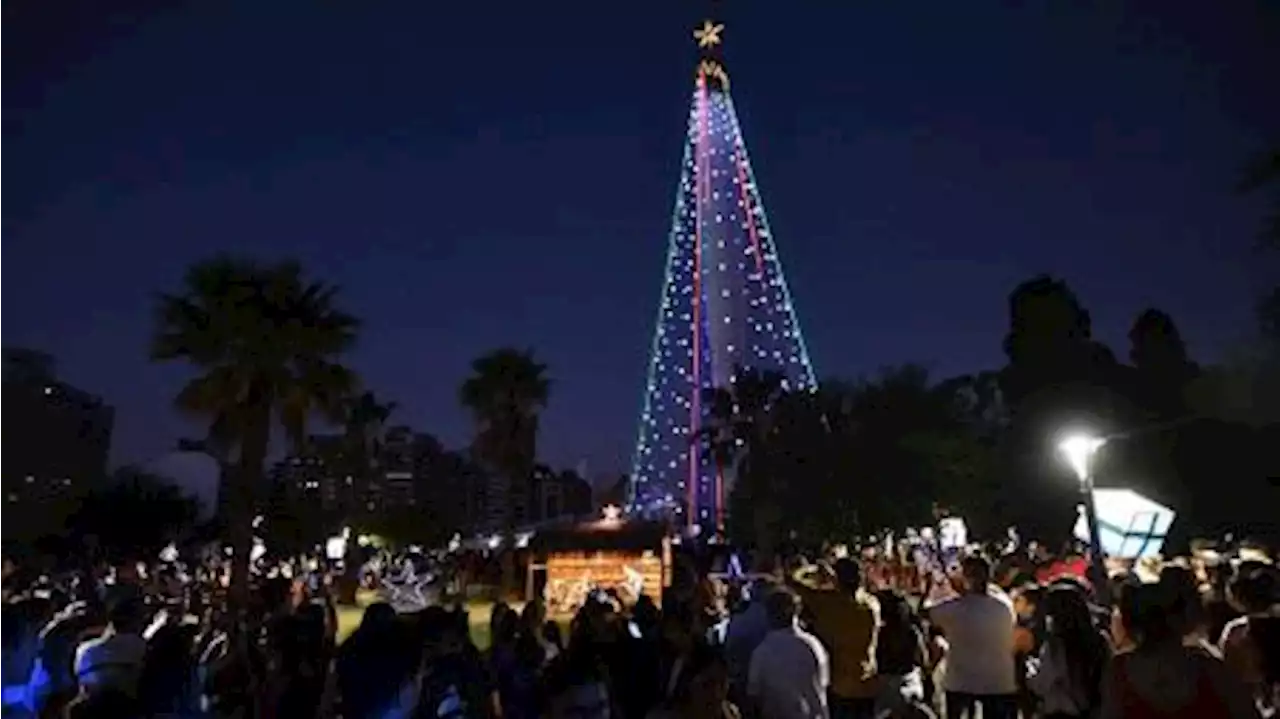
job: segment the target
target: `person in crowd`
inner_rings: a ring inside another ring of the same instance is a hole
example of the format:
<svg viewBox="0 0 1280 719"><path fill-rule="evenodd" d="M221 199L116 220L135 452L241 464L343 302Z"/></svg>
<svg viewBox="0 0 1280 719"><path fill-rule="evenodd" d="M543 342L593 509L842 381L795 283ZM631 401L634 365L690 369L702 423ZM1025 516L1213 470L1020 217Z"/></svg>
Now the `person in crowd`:
<svg viewBox="0 0 1280 719"><path fill-rule="evenodd" d="M948 719L973 718L975 706L981 705L983 719L1013 719L1017 713L1017 691L1014 644L1015 613L1012 602L1004 592L991 585L991 564L981 555L970 555L961 562L963 593L932 606L928 612L930 620L947 639L947 654L941 683L945 696L945 708Z"/></svg>
<svg viewBox="0 0 1280 719"><path fill-rule="evenodd" d="M522 637L530 637L538 644L544 658L544 663L549 663L559 654L560 647L550 642L543 632L543 628L547 621L547 613L545 603L540 599L534 599L526 604L520 613L519 622L519 632Z"/></svg>
<svg viewBox="0 0 1280 719"><path fill-rule="evenodd" d="M1202 598L1208 626L1207 636L1211 640L1216 640L1222 636L1223 630L1227 624L1238 616L1238 609L1231 600L1229 587L1234 578L1231 563L1226 561L1215 555L1211 561L1206 561L1203 565L1205 583Z"/></svg>
<svg viewBox="0 0 1280 719"><path fill-rule="evenodd" d="M543 623L541 633L543 642L555 656L562 654L565 648L565 642L563 636L563 632L559 624L551 619Z"/></svg>
<svg viewBox="0 0 1280 719"><path fill-rule="evenodd" d="M154 716L143 710L135 697L118 690L109 688L90 695L82 695L68 705L62 715L69 719L141 719Z"/></svg>
<svg viewBox="0 0 1280 719"><path fill-rule="evenodd" d="M1209 618L1205 611L1198 582L1193 572L1185 566L1177 564L1169 564L1161 568L1159 582L1165 585L1173 603L1172 609L1173 615L1179 623L1183 641L1188 647L1195 648L1217 656L1217 646L1211 643L1209 635Z"/></svg>
<svg viewBox="0 0 1280 719"><path fill-rule="evenodd" d="M76 650L74 664L76 677L82 694L92 695L99 692L114 691L136 698L147 652L147 644L141 635L146 622L142 600L135 596L124 596L114 602L107 612L107 626L100 636L83 642Z"/></svg>
<svg viewBox="0 0 1280 719"><path fill-rule="evenodd" d="M744 695L752 653L768 633L769 627L766 607L767 599L774 587L774 583L765 579L759 579L746 588L746 606L730 618L723 650L728 669L731 695L739 699Z"/></svg>
<svg viewBox="0 0 1280 719"><path fill-rule="evenodd" d="M1154 583L1125 585L1119 599L1119 618L1133 649L1114 658L1103 680L1100 719L1146 719L1167 718L1206 719L1254 719L1257 714L1248 689L1220 660L1199 649L1185 646L1183 642L1184 617L1181 613L1183 609L1167 584Z"/></svg>
<svg viewBox="0 0 1280 719"><path fill-rule="evenodd" d="M403 635L403 630L392 606L385 602L378 602L366 608L359 626L338 649L336 663L336 681L340 698L342 715L347 719L373 719L380 716L396 702L398 692L408 677L417 667L417 661L407 661L410 648Z"/></svg>
<svg viewBox="0 0 1280 719"><path fill-rule="evenodd" d="M874 596L864 589L861 568L857 561L849 557L839 557L828 571L823 565L803 567L793 575L793 586L812 613L814 631L824 642L830 653L831 661L830 704L832 717L860 719L873 716L878 688L876 680L876 640L880 622L880 607Z"/></svg>
<svg viewBox="0 0 1280 719"><path fill-rule="evenodd" d="M1264 616L1257 614L1249 629L1250 636L1258 650L1258 672L1252 688L1257 709L1262 717L1273 717L1280 716L1280 614L1274 611Z"/></svg>
<svg viewBox="0 0 1280 719"><path fill-rule="evenodd" d="M537 704L537 686L540 680L545 659L545 654L537 634L521 630L521 620L513 610L505 614L495 628L490 654L490 679L497 692L499 703L499 714L505 719L521 719L534 716Z"/></svg>
<svg viewBox="0 0 1280 719"><path fill-rule="evenodd" d="M420 612L421 635L424 643L418 696L412 716L436 719L477 719L490 715L500 704L481 655L471 640L466 611L449 612L436 605Z"/></svg>
<svg viewBox="0 0 1280 719"><path fill-rule="evenodd" d="M1018 706L1024 716L1032 716L1036 703L1036 698L1027 686L1027 673L1028 665L1039 652L1044 638L1044 618L1039 606L1044 593L1044 586L1030 581L1016 587L1010 594L1017 617L1014 633L1015 659L1015 668L1018 691Z"/></svg>
<svg viewBox="0 0 1280 719"><path fill-rule="evenodd" d="M546 699L544 715L555 718L574 719L608 719L615 715L614 704L615 696L612 690L606 654L610 631L611 609L599 601L587 601L572 620L570 639L564 651L548 669L545 684Z"/></svg>
<svg viewBox="0 0 1280 719"><path fill-rule="evenodd" d="M829 716L827 693L831 678L828 653L818 638L800 628L797 621L800 601L794 592L779 587L766 598L766 612L770 631L753 652L748 673L747 694L757 716L770 719L824 719Z"/></svg>
<svg viewBox="0 0 1280 719"><path fill-rule="evenodd" d="M105 610L96 590L81 582L77 589L77 598L58 611L40 632L38 639L39 649L29 677L26 692L26 707L36 715L57 714L78 693L75 672L75 653L81 639L98 631L105 621ZM66 597L54 600L55 605Z"/></svg>
<svg viewBox="0 0 1280 719"><path fill-rule="evenodd" d="M37 659L40 647L40 631L53 615L55 606L48 596L28 596L5 602L3 606L3 617L0 621L3 631L0 636L3 641L3 669L0 673L4 689L3 702L5 707L16 707L22 705L26 697L26 687Z"/></svg>
<svg viewBox="0 0 1280 719"><path fill-rule="evenodd" d="M1229 598L1241 616L1227 623L1222 631L1218 646L1225 662L1244 682L1259 703L1266 705L1274 704L1275 679L1268 681L1266 669L1268 652L1274 653L1280 650L1264 639L1269 629L1280 622L1280 586L1275 568L1265 565L1244 566L1229 586Z"/></svg>
<svg viewBox="0 0 1280 719"><path fill-rule="evenodd" d="M324 605L313 602L307 602L298 607L297 611L273 625L269 642L273 651L270 668L273 690L268 700L277 716L305 718L313 717L320 713L326 694L331 648L327 636L327 619Z"/></svg>
<svg viewBox="0 0 1280 719"><path fill-rule="evenodd" d="M192 715L199 709L194 649L196 626L183 621L179 607L172 610L162 610L143 636L148 646L139 683L139 696L142 708L150 715L183 717Z"/></svg>
<svg viewBox="0 0 1280 719"><path fill-rule="evenodd" d="M661 641L659 659L659 698L664 701L670 699L679 683L689 657L698 641L698 637L695 633L693 611L685 604L670 603L660 620L661 632Z"/></svg>
<svg viewBox="0 0 1280 719"><path fill-rule="evenodd" d="M741 714L735 705L728 699L729 683L727 667L721 653L706 645L699 645L689 656L687 666L672 696L664 705L648 714L650 719L740 719Z"/></svg>
<svg viewBox="0 0 1280 719"><path fill-rule="evenodd" d="M880 687L876 701L876 716L896 710L906 704L925 701L924 674L928 665L924 635L917 624L910 605L906 598L894 588L875 593L881 609L881 623L876 644L876 662Z"/></svg>
<svg viewBox="0 0 1280 719"><path fill-rule="evenodd" d="M619 693L619 700L630 700L631 706L622 707L626 716L644 716L662 701L663 646L661 613L653 599L648 594L641 594L632 610L627 629L627 645L625 650L630 656L626 670L633 691Z"/></svg>
<svg viewBox="0 0 1280 719"><path fill-rule="evenodd" d="M1036 670L1029 678L1029 687L1040 700L1041 715L1047 719L1081 719L1094 716L1101 703L1101 684L1103 675L1110 658L1110 646L1104 635L1095 627L1087 601L1081 590L1060 584L1049 591L1043 601L1045 619L1046 637L1034 665Z"/></svg>
<svg viewBox="0 0 1280 719"><path fill-rule="evenodd" d="M1040 604L1046 590L1041 584L1029 583L1017 587L1010 594L1017 620L1015 630L1015 646L1018 653L1025 656L1030 656L1037 653L1044 638L1044 627L1043 614L1040 610Z"/></svg>

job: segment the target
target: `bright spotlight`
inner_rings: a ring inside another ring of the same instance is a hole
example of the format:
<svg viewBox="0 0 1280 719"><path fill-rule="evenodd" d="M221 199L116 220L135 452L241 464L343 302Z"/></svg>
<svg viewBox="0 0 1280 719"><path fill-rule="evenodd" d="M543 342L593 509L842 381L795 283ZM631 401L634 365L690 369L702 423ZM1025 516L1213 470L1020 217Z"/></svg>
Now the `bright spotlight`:
<svg viewBox="0 0 1280 719"><path fill-rule="evenodd" d="M1098 450L1105 445L1106 440L1089 434L1080 433L1069 435L1059 442L1058 449L1076 474L1079 480L1083 483L1090 477L1091 463Z"/></svg>

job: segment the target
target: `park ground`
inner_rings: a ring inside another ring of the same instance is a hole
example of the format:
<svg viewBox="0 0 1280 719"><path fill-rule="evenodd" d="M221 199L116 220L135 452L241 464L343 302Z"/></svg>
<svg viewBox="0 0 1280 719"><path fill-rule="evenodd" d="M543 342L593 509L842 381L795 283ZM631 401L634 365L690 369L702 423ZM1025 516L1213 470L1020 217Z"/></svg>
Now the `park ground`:
<svg viewBox="0 0 1280 719"><path fill-rule="evenodd" d="M471 600L466 606L473 641L482 651L490 645L490 619L494 605L493 601L481 600ZM357 595L357 606L338 606L338 636L339 643L352 633L359 624L366 607L379 599L376 592L363 590ZM523 607L519 604L512 606L518 611Z"/></svg>

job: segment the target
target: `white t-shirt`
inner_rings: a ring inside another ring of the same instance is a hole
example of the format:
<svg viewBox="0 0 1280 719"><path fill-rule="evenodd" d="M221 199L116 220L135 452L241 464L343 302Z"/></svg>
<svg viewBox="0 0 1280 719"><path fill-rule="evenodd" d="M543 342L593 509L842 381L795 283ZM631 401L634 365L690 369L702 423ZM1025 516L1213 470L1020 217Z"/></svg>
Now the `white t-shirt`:
<svg viewBox="0 0 1280 719"><path fill-rule="evenodd" d="M968 594L943 601L929 610L930 619L943 631L949 646L942 681L943 690L983 695L1013 694L1017 691L1013 645L1016 616L1011 600L1000 590L994 588L985 594Z"/></svg>
<svg viewBox="0 0 1280 719"><path fill-rule="evenodd" d="M830 677L828 654L818 639L798 628L771 630L752 653L749 667L747 692L760 706L762 715L774 719L824 719L829 716L826 698Z"/></svg>
<svg viewBox="0 0 1280 719"><path fill-rule="evenodd" d="M74 666L76 676L81 687L91 690L110 688L119 690L132 694L136 692L138 681L142 671L147 649L146 641L139 635L127 633L119 634L109 631L104 635L81 643L76 650Z"/></svg>

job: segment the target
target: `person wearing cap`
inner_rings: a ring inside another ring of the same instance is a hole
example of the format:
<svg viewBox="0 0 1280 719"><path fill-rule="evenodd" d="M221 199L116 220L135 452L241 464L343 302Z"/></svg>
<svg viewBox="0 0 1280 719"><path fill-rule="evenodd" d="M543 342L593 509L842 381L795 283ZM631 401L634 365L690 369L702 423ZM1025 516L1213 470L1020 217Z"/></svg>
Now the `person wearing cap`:
<svg viewBox="0 0 1280 719"><path fill-rule="evenodd" d="M832 717L872 717L880 686L877 681L876 652L877 636L880 624L880 607L875 597L864 589L861 568L857 561L849 557L840 557L830 566L823 565L802 567L792 575L792 585L813 617L813 630L826 646L830 656L830 677L829 704Z"/></svg>

